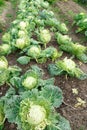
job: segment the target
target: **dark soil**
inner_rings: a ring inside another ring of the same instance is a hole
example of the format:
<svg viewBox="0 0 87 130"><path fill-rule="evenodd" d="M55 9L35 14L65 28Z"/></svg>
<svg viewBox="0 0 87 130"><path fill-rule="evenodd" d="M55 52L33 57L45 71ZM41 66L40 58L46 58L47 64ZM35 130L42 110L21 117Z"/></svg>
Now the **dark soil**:
<svg viewBox="0 0 87 130"><path fill-rule="evenodd" d="M56 76L55 79L55 85L59 86L62 89L64 97L64 102L61 106L57 111L61 113L61 115L62 115L67 118L70 122L72 129L73 130L87 130L87 105L86 103L86 107L83 107L75 108L75 105L77 102L76 98L79 97L85 101L87 101L87 80L81 81L75 78L72 78L65 75L61 76ZM71 15L67 12L71 12L77 13L81 11L85 11L84 9L77 4L70 0L67 2L61 2L61 1L56 4L55 7L59 9L59 10L60 11L55 13L60 13L59 15L61 16L60 19L62 19L64 22L65 20L69 21L68 28L69 26L70 30L69 34L73 39L75 41L81 42L82 44L82 39L84 38L83 34L77 35L75 33L75 28L71 28L71 26L73 19ZM7 57L10 66L11 65L18 65L23 69L23 73L31 66L29 65L36 64L36 63L37 62L33 61L29 64L25 66L25 65L22 66L17 63L16 60L18 56L18 52L15 52L15 53L8 56ZM52 62L49 59L48 62L45 64L38 64L40 68L41 67L44 70L45 74L43 78L46 79L50 77L47 71L47 65ZM16 126L13 124L9 124L6 120L5 125L5 130L16 130ZM85 64L80 64L80 62L76 59L74 59L76 62L80 67L83 71L87 73L87 65ZM8 86L7 85L3 85L5 86L0 87L0 96L5 95L6 91L8 90ZM53 40L49 45L52 45L58 48L57 42ZM73 94L72 91L73 88L76 88L78 91L78 95ZM71 56L65 53L63 55L63 59L66 56L70 57ZM6 30L9 27L6 27L5 32ZM63 17L61 17L64 16L65 19L63 19ZM15 9L14 16L16 11ZM83 44L86 45L86 42Z"/></svg>

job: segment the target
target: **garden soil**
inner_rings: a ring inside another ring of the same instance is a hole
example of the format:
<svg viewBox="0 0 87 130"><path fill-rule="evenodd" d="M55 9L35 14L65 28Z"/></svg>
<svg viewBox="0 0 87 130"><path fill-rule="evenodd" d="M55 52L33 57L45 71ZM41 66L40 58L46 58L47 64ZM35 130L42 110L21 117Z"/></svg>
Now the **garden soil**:
<svg viewBox="0 0 87 130"><path fill-rule="evenodd" d="M84 106L78 107L76 109L75 105L77 102L77 98L79 97L83 100L87 102L87 80L82 81L75 78L68 77L67 75L62 75L64 76L56 76L55 79L55 85L60 87L61 88L63 92L64 100L63 104L60 106L62 107L56 110L62 114L60 115L62 115L70 121L70 124L72 128L72 130L87 130L87 104L83 107ZM75 13L79 13L81 11L85 11L84 9L79 6L79 5L75 3L70 0L67 2L59 2L54 6L57 7L58 7L60 15L60 16L64 15L67 21L69 21L69 28L71 28L69 34L72 38L75 42L76 41L80 42L82 38L84 38L83 34L79 35L80 34L76 35L75 32L75 28L74 28L70 26L72 23L73 19L69 12L71 11ZM8 62L9 60L9 65L19 65L23 70L23 74L31 65L36 64L36 63L37 62L33 61L29 64L28 65L24 65L22 66L17 63L16 60L18 57L18 52L15 52L15 53L8 56L7 55ZM49 59L48 62L45 64L38 64L38 66L42 68L44 71L45 72L44 79L46 79L50 77L47 71L47 67L50 62L51 64L51 61ZM79 65L79 66L83 71L87 73L87 65L80 62L76 59L73 60ZM5 130L16 130L16 126L13 124L9 124L6 120L5 125ZM7 85L3 85L5 86L0 87L0 96L5 95L6 91L8 90L8 86ZM53 38L52 43L48 44L50 45L54 45L57 49L58 47L58 46L55 40ZM74 88L78 90L78 95L72 93L72 89L74 89ZM71 56L66 53L64 53L62 58L67 57L65 56L69 57ZM60 17L63 21L66 20L64 19ZM84 45L87 45L87 42L85 42ZM5 32L7 28L8 27L6 27ZM15 16L15 11L14 14Z"/></svg>

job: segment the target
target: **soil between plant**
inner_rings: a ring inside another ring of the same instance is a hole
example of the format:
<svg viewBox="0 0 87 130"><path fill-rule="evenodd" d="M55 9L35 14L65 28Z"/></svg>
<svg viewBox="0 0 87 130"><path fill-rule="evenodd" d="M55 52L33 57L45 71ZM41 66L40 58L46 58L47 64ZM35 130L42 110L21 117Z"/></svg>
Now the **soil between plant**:
<svg viewBox="0 0 87 130"><path fill-rule="evenodd" d="M64 97L64 103L60 106L62 107L56 110L62 114L60 115L62 115L67 118L70 122L72 129L73 130L87 130L87 105L86 103L86 107L82 107L76 108L74 107L77 102L76 98L79 97L86 101L87 101L87 80L81 81L75 78L72 78L65 75L61 76L56 76L55 79L55 85L59 86L62 89ZM84 10L84 9L80 7L80 6L75 3L74 4L71 0L67 2L58 2L56 6L60 9L60 16L64 15L67 21L69 21L69 28L72 21L72 16L71 18L69 13L66 12L69 11L70 13L70 10L74 11L75 9L75 13L78 13L81 9ZM32 61L30 64L22 66L17 63L16 60L18 56L18 54L16 51L15 53L8 56L7 57L10 66L11 65L18 65L23 69L23 73L32 65L37 63L35 61ZM82 41L80 40L84 37L81 33L81 35L76 35L74 31L75 29L76 28L72 28L69 33L69 34L73 39L75 41ZM41 67L44 70L45 74L43 78L46 79L50 77L47 71L47 67L50 62L51 64L51 61L49 59L48 62L45 64L38 64L40 68ZM9 124L6 120L5 125L5 130L16 130L16 126L13 124ZM83 71L87 73L87 65L85 64L81 64L80 66L80 62L76 59L74 59L76 62L80 67ZM8 87L9 86L5 85L1 87L0 88L0 96L4 95L8 89ZM72 91L73 88L76 88L78 91L79 92L78 95L73 94ZM53 40L53 42L48 45L52 45L57 48L58 48L57 42ZM69 57L71 56L66 53L63 54L63 59L65 56ZM83 44L87 45L86 42ZM15 11L14 14L15 16ZM6 28L8 28L7 26ZM62 20L62 17L61 18ZM5 30L6 32L6 29Z"/></svg>

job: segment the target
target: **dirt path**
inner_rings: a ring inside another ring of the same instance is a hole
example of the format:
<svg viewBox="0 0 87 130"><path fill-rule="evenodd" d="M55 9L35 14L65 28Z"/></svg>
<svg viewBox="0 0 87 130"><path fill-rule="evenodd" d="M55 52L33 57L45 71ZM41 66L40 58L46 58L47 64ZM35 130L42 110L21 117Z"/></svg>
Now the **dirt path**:
<svg viewBox="0 0 87 130"><path fill-rule="evenodd" d="M82 12L83 12L87 13L87 11L80 6L76 3L71 0L66 1L68 2L59 1L57 4L57 5L60 10L60 12L61 12L71 21L73 21L72 15L75 14Z"/></svg>
<svg viewBox="0 0 87 130"><path fill-rule="evenodd" d="M87 80L82 81L78 81L80 80L70 78L66 80L67 79L57 77L56 80L56 84L60 86L62 88L64 95L64 101L69 105L62 105L61 110L60 110L63 115L69 120L71 124L72 130L87 130L87 106L84 108L79 108L75 109L73 108L76 102L77 102L76 98L79 97L86 101L87 101ZM87 13L87 11L77 4L71 0L69 0L66 2L61 1L56 4L56 8L58 8L58 12L55 12L60 15L60 19L63 21L68 21L68 24L67 24L70 29L69 34L72 37L73 41L77 41L84 44L85 45L87 45L87 42L85 42L83 43L84 36L81 34L75 34L75 27L71 27L71 26L73 22L73 18L74 14L81 13L79 12L83 12ZM77 96L73 94L72 93L72 89L76 87L79 92L79 94ZM80 67L87 73L87 64L82 64ZM80 63L77 60L75 61L78 63Z"/></svg>
<svg viewBox="0 0 87 130"><path fill-rule="evenodd" d="M11 23L13 20L14 18L15 20L17 8L16 5L14 8L14 5L10 2L6 2L5 5L6 5L1 14L0 15L0 45L1 43L1 38L4 32L6 32L6 31L9 27Z"/></svg>

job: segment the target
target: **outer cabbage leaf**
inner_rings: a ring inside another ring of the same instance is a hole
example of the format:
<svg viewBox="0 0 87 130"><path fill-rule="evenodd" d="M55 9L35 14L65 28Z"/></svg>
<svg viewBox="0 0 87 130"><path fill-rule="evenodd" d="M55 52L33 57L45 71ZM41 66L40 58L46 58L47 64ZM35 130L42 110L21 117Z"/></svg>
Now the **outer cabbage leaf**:
<svg viewBox="0 0 87 130"><path fill-rule="evenodd" d="M18 62L22 65L25 65L29 63L30 61L30 57L26 56L22 56L18 58L17 61Z"/></svg>
<svg viewBox="0 0 87 130"><path fill-rule="evenodd" d="M62 91L58 86L50 85L46 85L43 89L42 87L41 95L47 99L53 106L57 108L58 107L60 107L61 103L62 105L63 99Z"/></svg>
<svg viewBox="0 0 87 130"><path fill-rule="evenodd" d="M2 100L0 100L0 128L4 125L5 117L4 109L4 105ZM0 130L2 130L1 128Z"/></svg>
<svg viewBox="0 0 87 130"><path fill-rule="evenodd" d="M54 99L56 91L58 92L58 95L55 96L61 95L61 90L56 87L52 86L51 85L51 89L49 85L48 90L46 86L40 91L36 90L38 89L34 89L31 91L27 91L23 92L18 95L15 95L15 90L12 88L9 89L7 93L4 97L5 105L5 109L4 107L6 118L7 118L9 122L17 124L17 128L23 130L31 129L31 130L35 129L36 130L40 129L41 130L60 130L60 129L63 130L63 129L70 130L70 127L69 122L62 117L57 113L55 111L54 106L59 105L54 103L58 100L55 97ZM50 89L53 90L52 97L53 95L53 100L48 100L47 95L45 96L47 97L43 97L44 93L48 91L48 95L50 93L51 95ZM39 116L36 116L36 112L38 115ZM42 94L43 92L43 96ZM53 105L54 104L56 105ZM38 113L39 111L39 114Z"/></svg>
<svg viewBox="0 0 87 130"><path fill-rule="evenodd" d="M57 122L51 125L52 126L47 126L45 130L71 130L71 128L68 120L67 120L58 113L56 116L57 121L55 121Z"/></svg>
<svg viewBox="0 0 87 130"><path fill-rule="evenodd" d="M48 70L50 75L53 76L61 75L63 72L63 70L58 68L56 65L57 64L49 64L48 66Z"/></svg>
<svg viewBox="0 0 87 130"><path fill-rule="evenodd" d="M0 70L3 70L8 68L8 63L7 59L3 56L0 56Z"/></svg>
<svg viewBox="0 0 87 130"><path fill-rule="evenodd" d="M9 77L9 73L8 69L4 69L6 70L0 71L0 86L5 84L6 82L7 80L8 82Z"/></svg>
<svg viewBox="0 0 87 130"><path fill-rule="evenodd" d="M23 70L19 67L15 65L14 66L10 66L9 65L8 70L10 74L10 78L14 77L15 76L19 76L22 71Z"/></svg>

